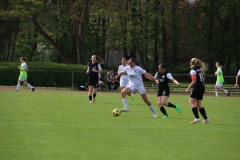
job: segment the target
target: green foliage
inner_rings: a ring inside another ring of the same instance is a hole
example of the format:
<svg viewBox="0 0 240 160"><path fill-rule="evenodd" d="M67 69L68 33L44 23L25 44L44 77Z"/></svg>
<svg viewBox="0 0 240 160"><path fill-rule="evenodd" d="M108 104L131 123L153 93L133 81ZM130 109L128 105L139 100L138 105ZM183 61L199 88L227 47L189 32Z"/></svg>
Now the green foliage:
<svg viewBox="0 0 240 160"><path fill-rule="evenodd" d="M12 159L25 160L41 159L56 160L64 160L68 159L73 160L121 160L125 159L134 160L154 160L158 159L177 160L201 159L214 160L235 160L240 159L239 150L239 97L219 97L205 96L203 102L207 114L212 122L205 125L201 123L194 124L190 124L194 117L188 103L189 95L171 95L169 101L180 106L183 111L179 115L175 109L166 107L170 119L162 119L162 114L157 108L155 94L148 94L148 98L152 102L159 115L159 118L153 118L150 110L144 103L139 94L136 94L134 101L129 100L130 113L122 113L120 117L113 117L111 113L114 108L123 108L120 93L99 93L97 96L97 103L89 105L87 92L54 90L54 91L37 89L33 94L30 90L21 89L20 92L10 91L5 91L0 88L0 126L1 130L0 135L0 151L1 159L14 160Z"/></svg>

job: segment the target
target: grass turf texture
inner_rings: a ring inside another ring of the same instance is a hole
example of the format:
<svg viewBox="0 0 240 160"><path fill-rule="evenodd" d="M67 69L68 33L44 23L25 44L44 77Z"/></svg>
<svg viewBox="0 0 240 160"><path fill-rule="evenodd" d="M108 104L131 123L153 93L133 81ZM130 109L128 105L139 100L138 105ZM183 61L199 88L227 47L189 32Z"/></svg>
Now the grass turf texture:
<svg viewBox="0 0 240 160"><path fill-rule="evenodd" d="M17 92L13 91L0 91L0 155L1 159L15 159L22 160L42 159L47 160L56 159L60 160L73 159L112 159L116 160L121 159L166 159L171 160L202 159L213 160L240 159L239 151L240 149L240 120L239 97L221 97L205 96L203 103L211 122L205 125L201 123L189 124L194 118L188 103L189 96L183 95L171 95L169 101L180 106L183 112L179 115L175 109L165 107L170 117L170 119L162 119L162 115L157 107L155 94L148 94L148 98L153 104L159 115L159 118L153 118L151 111L146 106L139 95L136 93L134 101L128 100L130 108L130 113L122 113L120 117L113 117L111 113L114 108L123 108L120 93L99 93L97 96L97 103L89 105L87 92L68 91L50 92L36 90L33 94L30 90Z"/></svg>

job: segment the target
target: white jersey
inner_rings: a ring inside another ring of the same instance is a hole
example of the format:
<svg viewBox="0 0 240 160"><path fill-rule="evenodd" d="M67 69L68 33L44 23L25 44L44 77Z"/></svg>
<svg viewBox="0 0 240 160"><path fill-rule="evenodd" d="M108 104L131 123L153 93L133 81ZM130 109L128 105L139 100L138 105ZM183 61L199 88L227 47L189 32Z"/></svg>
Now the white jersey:
<svg viewBox="0 0 240 160"><path fill-rule="evenodd" d="M122 74L120 78L120 81L123 81L128 82L129 80L129 78L127 74ZM124 65L126 66L120 65L118 68L118 75L121 71L122 72L127 68L129 68L129 65Z"/></svg>
<svg viewBox="0 0 240 160"><path fill-rule="evenodd" d="M133 68L129 67L125 68L124 72L126 72L129 78L129 85L132 86L143 86L142 74L145 74L146 72L147 71L138 66L136 66Z"/></svg>

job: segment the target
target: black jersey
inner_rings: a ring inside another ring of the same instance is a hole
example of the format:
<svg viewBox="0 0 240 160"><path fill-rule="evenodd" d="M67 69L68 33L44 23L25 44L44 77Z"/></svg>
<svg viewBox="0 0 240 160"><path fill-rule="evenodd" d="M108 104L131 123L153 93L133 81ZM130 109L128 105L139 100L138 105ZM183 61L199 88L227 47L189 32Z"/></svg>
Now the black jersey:
<svg viewBox="0 0 240 160"><path fill-rule="evenodd" d="M196 72L196 84L192 87L195 87L204 86L203 79L203 73L202 75L200 67L196 66L194 66L190 72L190 76L192 79L192 74L193 76Z"/></svg>
<svg viewBox="0 0 240 160"><path fill-rule="evenodd" d="M99 70L98 67L99 63L95 62L93 65L91 61L88 65L89 69L89 74L88 72L89 78L94 78L98 79L98 72L94 72L92 71L93 67L95 70Z"/></svg>
<svg viewBox="0 0 240 160"><path fill-rule="evenodd" d="M159 82L158 86L159 90L165 89L169 88L169 79L167 78L167 74L170 72L165 71L167 72L163 73L157 72L157 75L156 75Z"/></svg>

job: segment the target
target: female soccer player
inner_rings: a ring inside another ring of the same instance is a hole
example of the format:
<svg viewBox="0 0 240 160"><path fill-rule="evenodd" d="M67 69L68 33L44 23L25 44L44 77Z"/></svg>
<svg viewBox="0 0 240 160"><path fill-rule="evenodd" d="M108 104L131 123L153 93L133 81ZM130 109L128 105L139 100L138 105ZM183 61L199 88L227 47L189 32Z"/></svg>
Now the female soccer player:
<svg viewBox="0 0 240 160"><path fill-rule="evenodd" d="M235 86L236 88L240 85L238 83L240 82L238 81L240 76L240 68L236 76L236 81Z"/></svg>
<svg viewBox="0 0 240 160"><path fill-rule="evenodd" d="M129 65L130 67L125 68L125 70L119 73L115 78L116 79L123 75L123 74L127 74L129 78L129 83L121 92L124 108L120 110L123 112L129 112L129 108L128 103L126 96L126 95L136 91L138 91L144 101L148 106L152 112L153 113L153 117L157 117L157 113L154 108L152 104L148 99L146 93L145 87L144 87L142 78L142 74L146 76L145 77L152 81L155 81L154 77L150 74L145 71L147 70L145 70L140 67L136 65L136 62L134 58L130 58L129 61Z"/></svg>
<svg viewBox="0 0 240 160"><path fill-rule="evenodd" d="M25 82L23 83L28 86L30 89L31 87L32 92L34 92L35 88L28 83L27 82L27 71L29 70L26 63L27 58L26 57L22 57L20 58L21 66L18 66L18 67L20 71L20 75L18 81L18 83L16 91L19 91L21 84L21 82Z"/></svg>
<svg viewBox="0 0 240 160"><path fill-rule="evenodd" d="M179 86L180 85L178 81L174 79L170 72L167 71L167 66L171 68L172 67L168 64L164 64L164 63L159 65L159 71L155 74L154 78L156 79L156 83L158 84L157 104L160 110L163 113L164 117L162 118L168 118L168 115L163 105L174 108L179 112L177 113L181 113L181 111L180 107L169 102L167 102L168 98L170 94L169 81L170 80L175 83L175 84Z"/></svg>
<svg viewBox="0 0 240 160"><path fill-rule="evenodd" d="M127 74L122 74L120 78L120 85L122 91L129 83L129 78ZM121 61L122 65L121 64L118 68L118 74L119 74L123 71L128 67L129 67L127 59L124 57L123 57ZM129 93L126 95L131 96L131 99L134 100L134 95L131 93Z"/></svg>
<svg viewBox="0 0 240 160"><path fill-rule="evenodd" d="M92 61L88 64L88 68L86 72L88 75L88 86L89 90L88 94L89 100L90 105L91 103L95 103L96 100L95 100L97 92L99 77L99 73L102 73L102 69L100 64L104 64L104 60L100 57L96 55L92 55L91 60Z"/></svg>
<svg viewBox="0 0 240 160"><path fill-rule="evenodd" d="M223 65L222 67L219 62L216 62L216 65L217 71L213 74L217 76L217 80L215 86L215 96L218 97L218 91L219 89L223 91L225 93L230 97L230 92L226 91L228 90L223 89L223 85L224 79L222 69Z"/></svg>
<svg viewBox="0 0 240 160"><path fill-rule="evenodd" d="M190 76L192 80L192 81L186 90L187 93L191 87L193 89L190 96L189 103L195 118L191 123L194 124L201 121L198 114L198 109L204 119L202 124L206 124L211 121L208 118L206 114L206 112L202 104L203 95L205 91L205 87L203 81L203 74L205 71L205 64L200 60L196 58L192 58L190 62L191 71L190 72Z"/></svg>

